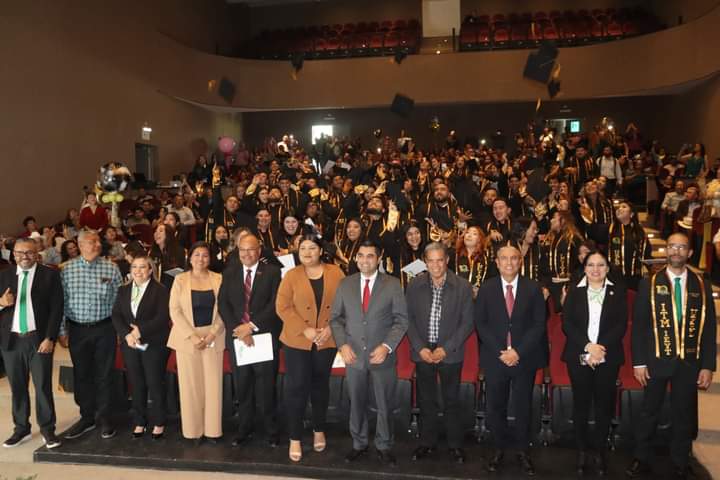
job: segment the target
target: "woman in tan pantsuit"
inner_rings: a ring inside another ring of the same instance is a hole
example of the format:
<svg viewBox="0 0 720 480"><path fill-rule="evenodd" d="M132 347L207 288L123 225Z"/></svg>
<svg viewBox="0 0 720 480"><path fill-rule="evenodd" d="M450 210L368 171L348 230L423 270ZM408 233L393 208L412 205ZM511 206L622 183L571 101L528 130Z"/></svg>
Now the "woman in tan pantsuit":
<svg viewBox="0 0 720 480"><path fill-rule="evenodd" d="M225 328L217 308L217 296L221 284L222 276L209 270L210 260L210 246L204 242L198 242L192 246L189 252L190 270L176 276L170 294L170 316L173 324L169 335L168 346L176 351L180 398L182 433L185 438L199 441L203 438L215 443L222 435L222 390L223 358L225 346Z"/></svg>

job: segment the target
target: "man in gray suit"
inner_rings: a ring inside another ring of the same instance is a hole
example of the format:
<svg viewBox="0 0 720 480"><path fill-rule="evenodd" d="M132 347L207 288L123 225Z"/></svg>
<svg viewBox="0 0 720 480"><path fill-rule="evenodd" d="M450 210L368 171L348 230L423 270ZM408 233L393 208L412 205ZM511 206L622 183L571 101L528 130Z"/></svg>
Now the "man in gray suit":
<svg viewBox="0 0 720 480"><path fill-rule="evenodd" d="M448 445L452 457L456 463L465 463L465 454L463 450L463 429L460 412L460 386L466 340L474 328L472 288L469 282L448 270L448 256L445 246L437 241L425 246L424 257L428 272L413 279L407 289L406 296L409 318L408 336L412 349L412 359L416 364L417 388L420 411L420 445L414 452L412 458L416 460L430 456L436 449L439 435L438 414L440 410L438 399L438 375L440 379L440 392L443 399Z"/></svg>
<svg viewBox="0 0 720 480"><path fill-rule="evenodd" d="M408 327L407 308L401 285L397 278L377 272L380 261L380 248L369 240L362 243L356 256L359 273L346 277L337 289L331 312L330 322L334 338L347 368L346 375L351 405L350 420L350 430L353 441L353 449L346 455L345 462L352 462L365 455L369 447L367 409L369 402L369 387L371 379L377 406L377 420L375 442L378 458L385 465L396 466L396 460L391 450L393 446L392 410L397 380L395 352Z"/></svg>

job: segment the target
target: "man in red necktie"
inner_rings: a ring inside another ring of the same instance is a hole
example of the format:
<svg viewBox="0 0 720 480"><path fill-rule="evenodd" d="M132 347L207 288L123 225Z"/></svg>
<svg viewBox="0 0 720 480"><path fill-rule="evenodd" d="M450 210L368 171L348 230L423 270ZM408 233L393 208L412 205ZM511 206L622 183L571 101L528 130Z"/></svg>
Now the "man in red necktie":
<svg viewBox="0 0 720 480"><path fill-rule="evenodd" d="M543 342L547 343L545 309L545 302L539 284L518 274L522 260L521 253L515 246L507 245L497 251L496 262L500 276L487 281L480 287L475 305L475 324L482 343L481 354L481 363L485 368L487 391L487 405L488 425L493 434L496 450L488 462L488 471L495 472L501 467L506 448L516 450L521 468L529 476L535 475L535 469L529 455L530 431L529 427L534 379L537 370L547 365L547 357ZM507 422L508 406L511 397L515 416L514 429L510 429Z"/></svg>
<svg viewBox="0 0 720 480"><path fill-rule="evenodd" d="M258 238L251 233L239 238L237 250L240 262L227 266L223 272L223 279L219 294L218 307L228 334L227 344L231 353L233 368L233 377L238 403L239 428L238 435L232 441L232 446L239 446L251 437L257 420L261 421L268 444L272 447L278 446L278 428L276 420L276 393L275 388L278 364L278 342L281 324L275 310L275 303L281 277L280 270L276 266L260 262L261 244ZM249 346L253 345L253 335L271 333L274 354L272 360L241 366L237 366L233 344L234 339L238 339ZM260 411L255 412L256 396Z"/></svg>
<svg viewBox="0 0 720 480"><path fill-rule="evenodd" d="M381 259L379 246L367 240L359 248L356 258L359 272L343 279L337 291L330 315L330 323L335 340L346 366L346 375L351 405L350 418L350 430L353 440L353 447L346 457L346 462L355 461L367 453L369 443L367 410L369 403L371 377L377 405L377 423L374 443L381 463L392 466L396 465L396 459L391 450L394 442L392 426L393 422L392 414L397 380L395 352L408 327L407 308L401 285L397 278L377 272Z"/></svg>

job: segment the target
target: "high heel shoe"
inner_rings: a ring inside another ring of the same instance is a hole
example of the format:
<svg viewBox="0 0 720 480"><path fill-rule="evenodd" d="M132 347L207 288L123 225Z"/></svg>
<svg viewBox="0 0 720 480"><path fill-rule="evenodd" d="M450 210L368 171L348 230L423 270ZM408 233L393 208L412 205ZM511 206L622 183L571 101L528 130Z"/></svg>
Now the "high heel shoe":
<svg viewBox="0 0 720 480"><path fill-rule="evenodd" d="M315 452L323 452L326 447L326 440L324 432L314 432L314 437L313 448Z"/></svg>
<svg viewBox="0 0 720 480"><path fill-rule="evenodd" d="M151 436L152 440L158 440L164 437L164 426L155 426L153 429ZM156 430L160 429L159 430L159 431Z"/></svg>
<svg viewBox="0 0 720 480"><path fill-rule="evenodd" d="M132 438L134 439L138 439L142 437L145 433L146 431L146 427L142 426L136 426L133 431L132 434Z"/></svg>
<svg viewBox="0 0 720 480"><path fill-rule="evenodd" d="M302 451L301 442L297 440L290 440L289 451L289 459L293 462L298 463L302 458Z"/></svg>

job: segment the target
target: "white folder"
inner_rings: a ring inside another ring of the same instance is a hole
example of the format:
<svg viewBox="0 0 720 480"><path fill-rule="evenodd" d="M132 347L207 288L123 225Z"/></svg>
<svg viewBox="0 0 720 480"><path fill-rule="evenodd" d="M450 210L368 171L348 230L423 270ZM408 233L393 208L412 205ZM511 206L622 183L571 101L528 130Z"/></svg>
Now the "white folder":
<svg viewBox="0 0 720 480"><path fill-rule="evenodd" d="M237 366L242 366L269 361L274 359L271 333L263 333L252 336L254 343L252 347L247 346L244 342L238 339L234 339L234 346L236 357L236 362Z"/></svg>

